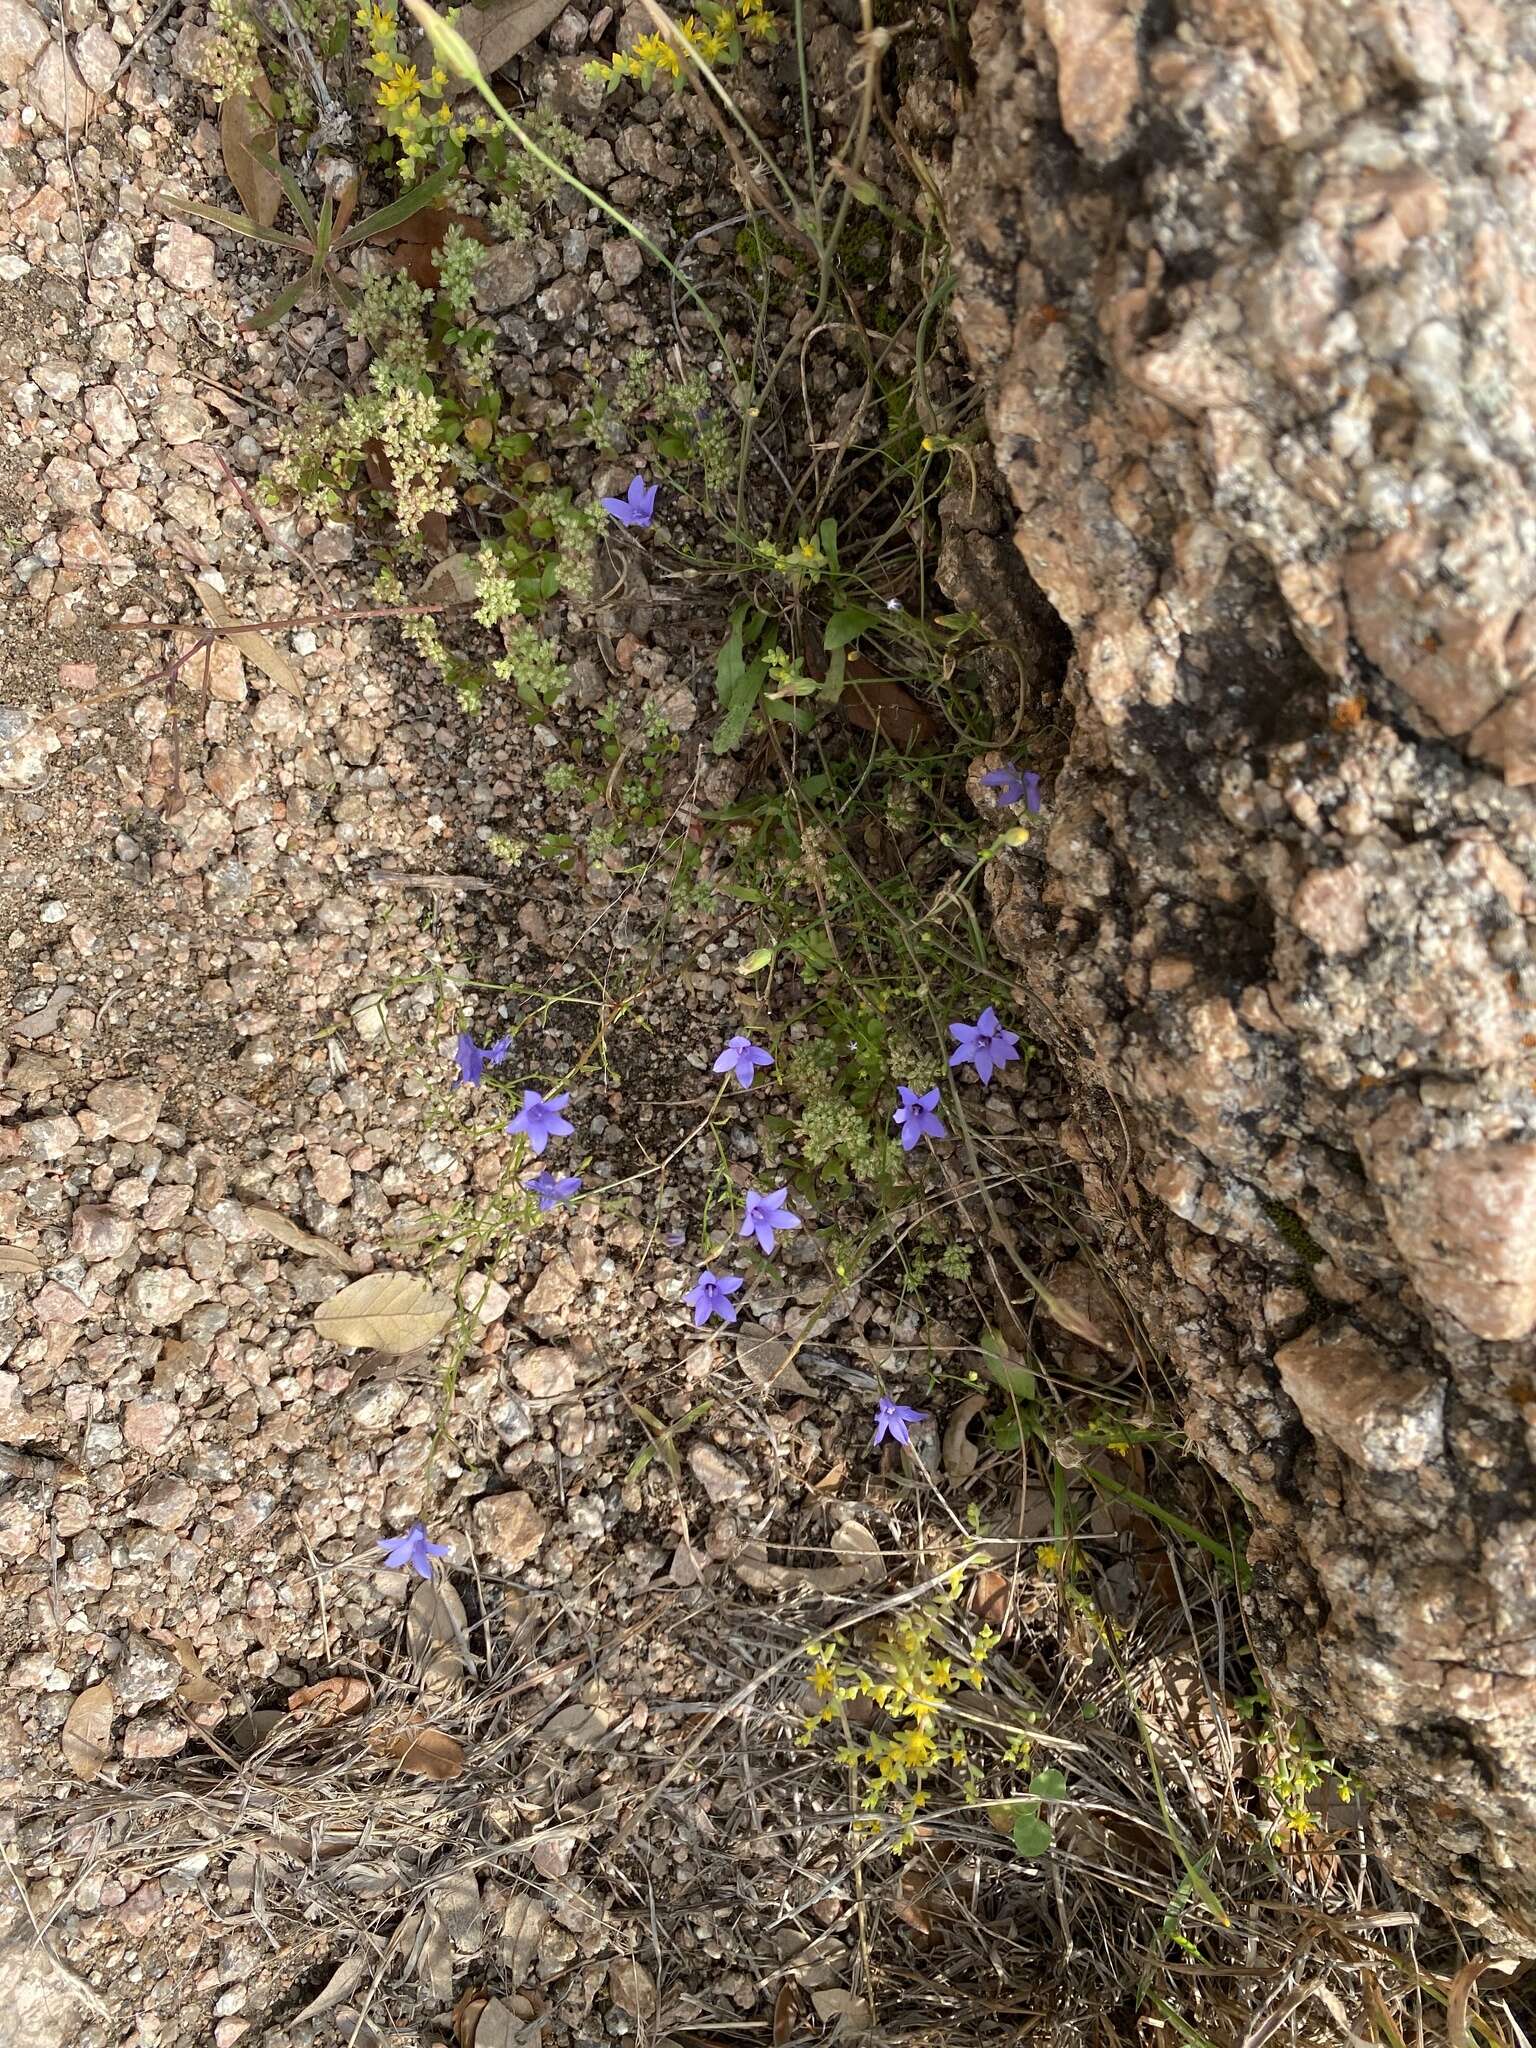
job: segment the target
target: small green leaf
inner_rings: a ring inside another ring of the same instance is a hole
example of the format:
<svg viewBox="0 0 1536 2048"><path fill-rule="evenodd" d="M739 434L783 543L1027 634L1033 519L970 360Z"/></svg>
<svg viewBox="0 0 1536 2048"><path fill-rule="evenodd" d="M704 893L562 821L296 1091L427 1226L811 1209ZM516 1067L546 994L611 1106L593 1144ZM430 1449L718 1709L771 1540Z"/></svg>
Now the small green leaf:
<svg viewBox="0 0 1536 2048"><path fill-rule="evenodd" d="M827 623L824 635L825 644L829 652L841 648L882 622L879 615L862 606L851 606L834 613Z"/></svg>
<svg viewBox="0 0 1536 2048"><path fill-rule="evenodd" d="M300 238L275 228L264 227L250 217L225 208L164 192L162 199L166 206L176 212L186 214L205 223L269 245L304 251L307 246Z"/></svg>
<svg viewBox="0 0 1536 2048"><path fill-rule="evenodd" d="M254 331L262 331L273 324L293 308L313 282L313 270L304 273L258 312L249 324Z"/></svg>
<svg viewBox="0 0 1536 2048"><path fill-rule="evenodd" d="M1052 1844L1052 1833L1049 1823L1040 1816L1038 1808L1030 1806L1021 1806L1015 1809L1011 1833L1014 1846L1021 1856L1032 1859L1046 1855Z"/></svg>
<svg viewBox="0 0 1536 2048"><path fill-rule="evenodd" d="M350 248L399 226L425 208L434 204L457 174L456 166L447 164L397 199L350 228L337 244L338 249Z"/></svg>
<svg viewBox="0 0 1536 2048"><path fill-rule="evenodd" d="M1029 1791L1032 1798L1039 1800L1061 1801L1067 1797L1068 1786L1064 1774L1056 1768L1048 1768L1036 1773L1030 1780Z"/></svg>
<svg viewBox="0 0 1536 2048"><path fill-rule="evenodd" d="M994 1383L1023 1402L1033 1402L1036 1397L1037 1385L1035 1374L1028 1366L1008 1356L1003 1340L996 1332L988 1330L983 1338L981 1348L987 1372Z"/></svg>

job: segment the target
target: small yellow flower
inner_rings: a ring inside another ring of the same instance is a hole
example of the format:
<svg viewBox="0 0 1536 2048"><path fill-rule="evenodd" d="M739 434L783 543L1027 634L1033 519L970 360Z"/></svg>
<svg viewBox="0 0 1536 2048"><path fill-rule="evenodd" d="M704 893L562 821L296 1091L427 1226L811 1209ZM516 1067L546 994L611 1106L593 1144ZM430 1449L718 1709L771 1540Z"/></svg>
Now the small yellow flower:
<svg viewBox="0 0 1536 2048"><path fill-rule="evenodd" d="M670 43L659 34L653 33L639 39L634 46L633 56L639 65L653 67L675 79L679 76L680 63L677 53Z"/></svg>
<svg viewBox="0 0 1536 2048"><path fill-rule="evenodd" d="M421 83L414 65L405 66L397 63L389 77L382 81L378 89L378 98L380 106L391 109L400 108L409 100L420 97Z"/></svg>

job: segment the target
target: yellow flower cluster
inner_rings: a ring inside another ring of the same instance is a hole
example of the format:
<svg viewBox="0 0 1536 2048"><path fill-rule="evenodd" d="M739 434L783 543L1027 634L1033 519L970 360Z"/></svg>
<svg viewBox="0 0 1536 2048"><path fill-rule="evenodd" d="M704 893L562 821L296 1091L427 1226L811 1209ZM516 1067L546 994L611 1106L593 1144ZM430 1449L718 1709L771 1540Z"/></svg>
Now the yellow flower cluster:
<svg viewBox="0 0 1536 2048"><path fill-rule="evenodd" d="M658 76L677 81L685 54L700 59L712 69L725 69L740 61L745 45L777 42L781 25L764 0L706 0L698 13L691 13L677 25L684 48L662 34L651 33L639 38L629 52L618 52L609 63L595 62L587 66L588 75L601 80L610 90L626 79L633 79L648 91Z"/></svg>
<svg viewBox="0 0 1536 2048"><path fill-rule="evenodd" d="M459 114L445 97L449 74L435 64L424 79L402 45L402 25L394 0L362 0L353 20L369 46L363 65L375 78L374 97L382 125L397 145L397 172L403 184L413 183L422 167L436 167L446 145L462 146L469 138L487 133L491 125L486 114Z"/></svg>
<svg viewBox="0 0 1536 2048"><path fill-rule="evenodd" d="M818 1729L838 1721L848 1737L837 1759L864 1776L859 1827L873 1832L893 1820L899 1824L896 1846L905 1849L915 1838L917 1816L930 1799L928 1780L937 1769L954 1772L962 1797L979 1798L986 1772L968 1746L965 1727L946 1717L947 1704L963 1687L978 1691L985 1682L985 1665L1000 1638L990 1627L981 1627L968 1647L961 1646L953 1612L964 1592L965 1572L958 1567L928 1601L905 1610L867 1644L855 1648L837 1638L806 1643L807 1678L817 1703L805 1719L799 1740L809 1742ZM848 1731L847 1704L867 1700L878 1710L885 1723L858 1739ZM1004 1747L1009 1765L1027 1764L1028 1738L1019 1737Z"/></svg>

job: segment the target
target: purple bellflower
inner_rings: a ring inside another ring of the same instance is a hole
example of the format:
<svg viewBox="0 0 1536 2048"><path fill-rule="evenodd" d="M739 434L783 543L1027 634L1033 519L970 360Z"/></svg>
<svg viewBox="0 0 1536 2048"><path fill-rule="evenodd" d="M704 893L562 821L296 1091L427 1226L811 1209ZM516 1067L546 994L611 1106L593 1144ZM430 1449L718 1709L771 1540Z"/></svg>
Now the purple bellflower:
<svg viewBox="0 0 1536 2048"><path fill-rule="evenodd" d="M582 1190L583 1182L580 1176L557 1176L547 1168L523 1183L525 1188L536 1195L540 1213L545 1213L570 1200Z"/></svg>
<svg viewBox="0 0 1536 2048"><path fill-rule="evenodd" d="M910 1447L910 1426L930 1419L927 1412L906 1406L882 1394L877 1401L875 1430L871 1447L878 1447L887 1437L903 1446Z"/></svg>
<svg viewBox="0 0 1536 2048"><path fill-rule="evenodd" d="M937 1087L922 1094L903 1086L899 1088L901 1106L893 1115L893 1121L901 1131L901 1143L904 1151L912 1151L923 1137L943 1139L949 1134L936 1112L940 1093Z"/></svg>
<svg viewBox="0 0 1536 2048"><path fill-rule="evenodd" d="M1040 776L1036 771L1027 770L1022 773L1021 779L1023 787L1026 810L1031 814L1038 814L1041 808L1040 787Z"/></svg>
<svg viewBox="0 0 1536 2048"><path fill-rule="evenodd" d="M433 1577L433 1559L450 1555L452 1546L430 1542L425 1526L418 1522L402 1535L379 1539L377 1545L384 1553L383 1565L390 1570L411 1569L426 1580Z"/></svg>
<svg viewBox="0 0 1536 2048"><path fill-rule="evenodd" d="M550 1137L571 1135L575 1127L559 1113L569 1104L569 1094L564 1092L547 1098L535 1091L524 1090L522 1108L506 1125L507 1133L525 1136L534 1156L543 1156Z"/></svg>
<svg viewBox="0 0 1536 2048"><path fill-rule="evenodd" d="M718 1074L731 1073L744 1090L751 1090L756 1069L774 1066L773 1057L741 1033L730 1038L715 1062L712 1071Z"/></svg>
<svg viewBox="0 0 1536 2048"><path fill-rule="evenodd" d="M457 1038L453 1055L458 1071L458 1079L452 1084L454 1088L465 1086L473 1087L479 1084L486 1068L498 1066L507 1058L512 1046L512 1033L506 1033L487 1048L479 1047L468 1032L461 1032Z"/></svg>
<svg viewBox="0 0 1536 2048"><path fill-rule="evenodd" d="M989 1083L994 1071L1019 1059L1017 1034L1002 1028L993 1007L989 1005L982 1012L975 1025L954 1021L948 1027L950 1034L957 1042L956 1050L950 1055L949 1066L971 1063L982 1083Z"/></svg>
<svg viewBox="0 0 1536 2048"><path fill-rule="evenodd" d="M784 1206L788 1190L786 1186L765 1194L752 1190L746 1195L740 1237L755 1237L760 1248L766 1254L773 1253L776 1233L801 1228L801 1219Z"/></svg>
<svg viewBox="0 0 1536 2048"><path fill-rule="evenodd" d="M743 1277L726 1274L717 1275L706 1268L700 1274L695 1286L681 1298L694 1309L694 1327L701 1327L714 1315L727 1324L735 1324L738 1313L730 1298L745 1285Z"/></svg>
<svg viewBox="0 0 1536 2048"><path fill-rule="evenodd" d="M1025 784L1018 771L1011 763L1006 763L999 768L990 771L981 778L981 786L994 791L999 808L1008 808L1018 803L1026 794Z"/></svg>
<svg viewBox="0 0 1536 2048"><path fill-rule="evenodd" d="M600 501L603 508L621 524L627 527L649 528L652 523L654 507L658 487L654 484L647 486L642 475L638 474L632 480L624 497L604 496Z"/></svg>

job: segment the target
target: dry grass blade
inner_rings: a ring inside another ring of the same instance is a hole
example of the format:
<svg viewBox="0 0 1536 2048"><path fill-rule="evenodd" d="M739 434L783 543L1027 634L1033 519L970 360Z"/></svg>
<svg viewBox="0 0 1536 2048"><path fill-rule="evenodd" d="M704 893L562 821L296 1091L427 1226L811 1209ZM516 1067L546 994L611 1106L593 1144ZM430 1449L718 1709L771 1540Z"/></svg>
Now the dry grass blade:
<svg viewBox="0 0 1536 2048"><path fill-rule="evenodd" d="M228 636L244 659L254 662L274 683L296 695L303 695L302 685L293 664L261 632L247 629L230 631ZM204 579L196 579L194 588L210 620L221 629L238 628L239 624L219 591Z"/></svg>
<svg viewBox="0 0 1536 2048"><path fill-rule="evenodd" d="M1468 2019L1471 1998L1478 1979L1490 1967L1491 1957L1484 1955L1469 1960L1455 1975L1448 1994L1446 2023L1448 2048L1472 2048Z"/></svg>
<svg viewBox="0 0 1536 2048"><path fill-rule="evenodd" d="M264 71L257 67L251 92L234 90L227 93L221 110L220 139L226 171L247 213L261 228L273 226L283 197L280 179L260 161L257 152L270 157L277 146L271 87Z"/></svg>

